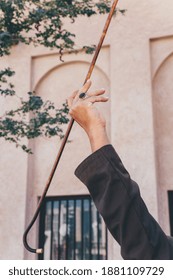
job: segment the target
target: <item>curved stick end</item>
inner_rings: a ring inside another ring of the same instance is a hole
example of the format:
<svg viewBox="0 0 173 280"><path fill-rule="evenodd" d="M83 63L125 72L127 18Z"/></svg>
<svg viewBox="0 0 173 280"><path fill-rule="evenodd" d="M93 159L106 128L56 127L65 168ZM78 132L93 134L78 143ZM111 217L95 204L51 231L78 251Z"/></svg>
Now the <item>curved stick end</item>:
<svg viewBox="0 0 173 280"><path fill-rule="evenodd" d="M37 249L36 250L37 255L38 254L42 254L43 253L43 249L41 248Z"/></svg>

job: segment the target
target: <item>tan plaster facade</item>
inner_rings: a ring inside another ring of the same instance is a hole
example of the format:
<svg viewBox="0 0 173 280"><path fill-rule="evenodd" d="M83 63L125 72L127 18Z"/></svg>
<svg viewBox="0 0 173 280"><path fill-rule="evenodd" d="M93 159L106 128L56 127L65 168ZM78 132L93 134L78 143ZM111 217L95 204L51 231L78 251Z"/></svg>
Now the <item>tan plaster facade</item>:
<svg viewBox="0 0 173 280"><path fill-rule="evenodd" d="M108 130L111 141L130 173L132 178L138 182L143 198L152 214L158 221L167 234L170 233L167 190L173 190L173 149L172 145L173 135L172 125L173 117L172 100L173 84L172 80L173 66L173 4L172 0L159 1L153 0L149 1L123 0L119 2L119 7L128 9L125 16L119 15L113 20L92 76L93 88L104 87L110 96L110 100L107 104L101 105L108 124ZM34 150L34 155L29 156L12 145L1 140L0 179L1 183L0 216L1 229L0 234L0 259L30 259L35 257L23 250L22 235L25 227L30 220L34 212L38 198L41 194L60 144L58 139L41 139L27 143ZM72 91L80 87L86 75L92 57L81 51L77 54L64 54L64 63L59 61L57 50L50 51L42 47L25 46L21 44L13 48L10 56L1 60L1 64L15 69L16 73L15 80L15 87L18 95L22 96L30 90L34 90L44 98L54 101L57 106L61 105ZM71 142L67 146L49 191L48 195L87 194L87 189L74 177L74 171L77 166L90 152L89 143L83 131L75 124L70 137ZM80 19L74 24L69 26L77 35L77 44L80 51L82 45L90 44L97 44L106 16L100 16L89 19ZM108 253L109 259L120 259L119 247L109 235L108 246ZM1 102L0 107L2 112L17 101L7 98ZM30 243L35 247L37 240L37 228L35 227L30 235Z"/></svg>

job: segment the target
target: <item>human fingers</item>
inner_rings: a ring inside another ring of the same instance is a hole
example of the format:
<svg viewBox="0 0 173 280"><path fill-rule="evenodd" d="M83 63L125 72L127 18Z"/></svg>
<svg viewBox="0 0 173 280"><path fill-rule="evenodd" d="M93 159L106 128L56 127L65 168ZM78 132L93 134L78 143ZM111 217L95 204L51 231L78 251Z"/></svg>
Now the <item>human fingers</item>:
<svg viewBox="0 0 173 280"><path fill-rule="evenodd" d="M71 96L67 99L67 103L69 108L72 106L74 98L77 96L79 91L77 90L73 92Z"/></svg>
<svg viewBox="0 0 173 280"><path fill-rule="evenodd" d="M79 98L79 99L83 99L84 98L80 97L81 94L84 95L85 99L87 96L88 98L88 93L87 92L90 87L92 83L91 80L87 80L85 84L83 86L78 92L78 95L76 95L75 100ZM85 96L86 93L86 97Z"/></svg>
<svg viewBox="0 0 173 280"><path fill-rule="evenodd" d="M73 104L74 100L78 99L80 94L82 93L86 93L90 87L92 83L91 80L87 80L86 82L80 90L77 90L73 92L71 96L67 99L68 107L70 108Z"/></svg>
<svg viewBox="0 0 173 280"><path fill-rule="evenodd" d="M83 92L87 92L90 87L92 83L91 80L87 80L85 84L83 86L79 91L79 93Z"/></svg>
<svg viewBox="0 0 173 280"><path fill-rule="evenodd" d="M87 93L88 98L89 97L101 95L105 93L105 89L103 87L102 89L96 90L92 92Z"/></svg>
<svg viewBox="0 0 173 280"><path fill-rule="evenodd" d="M94 104L96 102L106 102L110 99L109 98L108 96L104 96L101 95L97 96L92 96L86 99L88 100L85 100L86 104L87 102L91 104L91 103Z"/></svg>

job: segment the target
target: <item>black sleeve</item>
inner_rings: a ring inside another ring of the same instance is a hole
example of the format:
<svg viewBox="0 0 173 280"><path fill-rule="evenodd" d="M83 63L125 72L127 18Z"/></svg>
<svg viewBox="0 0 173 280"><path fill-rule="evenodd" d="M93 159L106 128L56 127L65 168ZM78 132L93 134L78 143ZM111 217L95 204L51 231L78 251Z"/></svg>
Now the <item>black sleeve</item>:
<svg viewBox="0 0 173 280"><path fill-rule="evenodd" d="M172 259L171 245L167 237L158 224L150 214L148 211L146 206L141 197L138 185L131 179L129 174L123 165L119 157L111 145L106 145L92 154L79 165L75 172L76 176L86 185L98 210L102 216L109 230L113 236L121 246L121 254L124 259L147 259Z"/></svg>

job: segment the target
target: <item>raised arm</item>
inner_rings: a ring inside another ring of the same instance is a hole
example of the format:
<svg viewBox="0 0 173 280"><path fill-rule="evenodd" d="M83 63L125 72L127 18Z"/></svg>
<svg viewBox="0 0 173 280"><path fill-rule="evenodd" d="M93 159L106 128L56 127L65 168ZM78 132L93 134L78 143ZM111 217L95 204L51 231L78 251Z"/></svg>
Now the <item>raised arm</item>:
<svg viewBox="0 0 173 280"><path fill-rule="evenodd" d="M102 215L107 227L113 236L121 246L121 254L124 259L173 259L173 242L165 234L162 230L159 225L149 212L144 202L141 197L138 185L132 180L129 174L123 165L119 157L114 149L110 144L106 131L106 123L103 117L94 104L97 102L104 102L108 100L104 95L104 89L93 92L88 92L91 85L89 80L81 90L77 91L69 98L68 102L71 116L75 119L86 132L89 138L91 144L92 154L80 164L75 173L78 178L86 185L100 214ZM86 99L80 99L79 94L87 91Z"/></svg>

